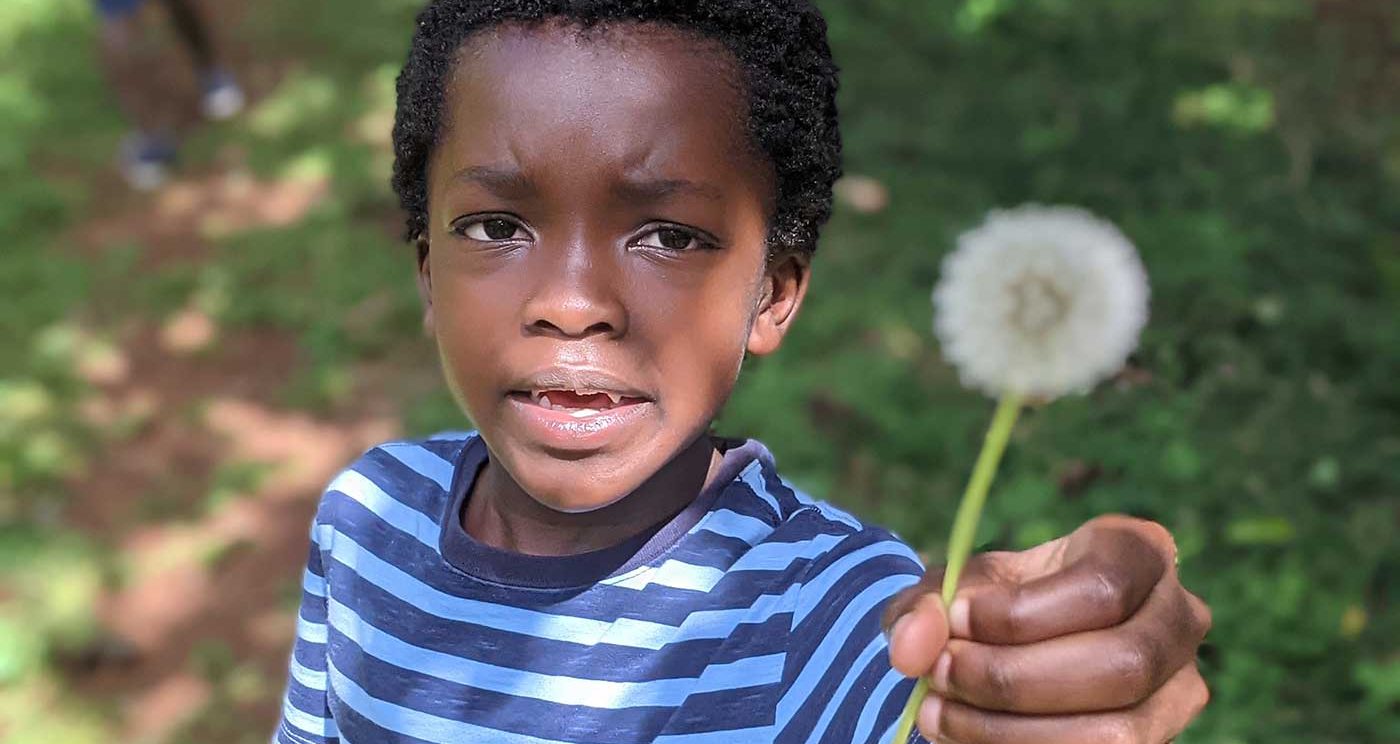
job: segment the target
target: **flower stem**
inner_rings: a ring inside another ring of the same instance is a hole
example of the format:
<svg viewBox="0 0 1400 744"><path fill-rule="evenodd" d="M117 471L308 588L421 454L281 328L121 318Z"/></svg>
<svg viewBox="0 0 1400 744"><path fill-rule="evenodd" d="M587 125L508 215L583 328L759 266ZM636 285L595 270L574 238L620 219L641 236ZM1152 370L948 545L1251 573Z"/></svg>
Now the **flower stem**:
<svg viewBox="0 0 1400 744"><path fill-rule="evenodd" d="M986 435L971 478L960 502L949 544L946 570L944 576L941 595L945 607L950 606L956 593L959 578L971 553L979 519L999 463L1023 404L1023 395L1008 392L999 400L992 424ZM904 708L891 744L904 744L913 730L918 710L928 692L927 680L921 676Z"/></svg>

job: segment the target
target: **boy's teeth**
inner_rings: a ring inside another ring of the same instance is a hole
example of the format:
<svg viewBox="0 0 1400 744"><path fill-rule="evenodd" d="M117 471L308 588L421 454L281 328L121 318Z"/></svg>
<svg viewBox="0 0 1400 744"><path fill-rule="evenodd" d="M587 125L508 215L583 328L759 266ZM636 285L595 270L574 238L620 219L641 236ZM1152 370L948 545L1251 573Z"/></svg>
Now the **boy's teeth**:
<svg viewBox="0 0 1400 744"><path fill-rule="evenodd" d="M531 392L531 398L537 405L548 410L559 410L568 411L572 416L579 417L591 416L600 413L600 409L592 408L571 408L570 406L555 402L550 399L550 393L555 391L536 390ZM619 406L625 396L618 393L612 392L581 390L570 390L561 392L571 393L575 396L586 398L604 394L611 403L611 407Z"/></svg>

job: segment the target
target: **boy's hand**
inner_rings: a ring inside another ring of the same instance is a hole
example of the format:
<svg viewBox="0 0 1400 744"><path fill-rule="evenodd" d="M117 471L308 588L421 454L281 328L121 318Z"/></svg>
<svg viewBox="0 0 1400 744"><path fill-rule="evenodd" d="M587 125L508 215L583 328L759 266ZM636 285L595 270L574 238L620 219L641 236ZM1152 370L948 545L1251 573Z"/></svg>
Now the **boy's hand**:
<svg viewBox="0 0 1400 744"><path fill-rule="evenodd" d="M891 628L890 655L894 667L905 675L928 677L930 692L917 717L920 730L929 741L968 744L1164 744L1178 735L1205 706L1209 693L1196 665L1196 652L1211 623L1208 606L1180 585L1175 567L1176 549L1169 531L1155 523L1117 515L1095 518L1069 535L1022 552L994 552L974 556L965 567L951 611L945 613L940 598L943 569L930 570L920 583L897 596L885 611L885 628Z"/></svg>

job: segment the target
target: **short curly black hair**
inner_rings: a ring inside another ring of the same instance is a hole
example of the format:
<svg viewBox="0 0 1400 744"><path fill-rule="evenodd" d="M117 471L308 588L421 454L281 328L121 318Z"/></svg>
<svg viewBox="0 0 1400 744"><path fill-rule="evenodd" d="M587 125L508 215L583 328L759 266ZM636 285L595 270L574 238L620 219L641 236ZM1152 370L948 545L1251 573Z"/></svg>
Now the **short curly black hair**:
<svg viewBox="0 0 1400 744"><path fill-rule="evenodd" d="M769 231L769 251L814 251L821 225L830 217L833 184L840 175L841 145L836 106L837 70L828 45L825 20L809 0L432 0L419 14L409 55L397 82L397 104L393 136L395 155L392 185L407 216L407 239L418 242L427 235L427 168L442 126L445 83L465 41L475 31L501 25L563 20L585 28L630 23L653 23L673 27L720 43L737 59L749 100L749 130L758 149L771 160L776 176L776 200Z"/></svg>

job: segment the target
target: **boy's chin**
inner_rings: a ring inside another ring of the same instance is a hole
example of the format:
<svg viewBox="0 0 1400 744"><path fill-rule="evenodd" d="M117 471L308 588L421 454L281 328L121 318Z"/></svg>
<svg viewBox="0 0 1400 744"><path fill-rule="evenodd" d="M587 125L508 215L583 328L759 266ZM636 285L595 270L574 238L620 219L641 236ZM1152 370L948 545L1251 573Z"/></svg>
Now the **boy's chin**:
<svg viewBox="0 0 1400 744"><path fill-rule="evenodd" d="M636 489L636 485L631 486L606 484L595 481L585 483L578 479L571 480L521 484L525 491L539 504L551 510L565 514L584 514L604 509L621 501Z"/></svg>
<svg viewBox="0 0 1400 744"><path fill-rule="evenodd" d="M615 504L627 496L625 492L611 497L601 496L594 498L578 498L578 493L570 494L568 499L555 499L531 494L536 501L543 506L559 513L575 515L585 514L601 510Z"/></svg>
<svg viewBox="0 0 1400 744"><path fill-rule="evenodd" d="M516 482L534 501L551 510L566 514L584 514L600 510L616 504L638 489L650 474L634 460L623 458L630 467L624 470L609 463L589 462L592 458L571 461L542 456L536 456L515 464L530 476L516 478Z"/></svg>

